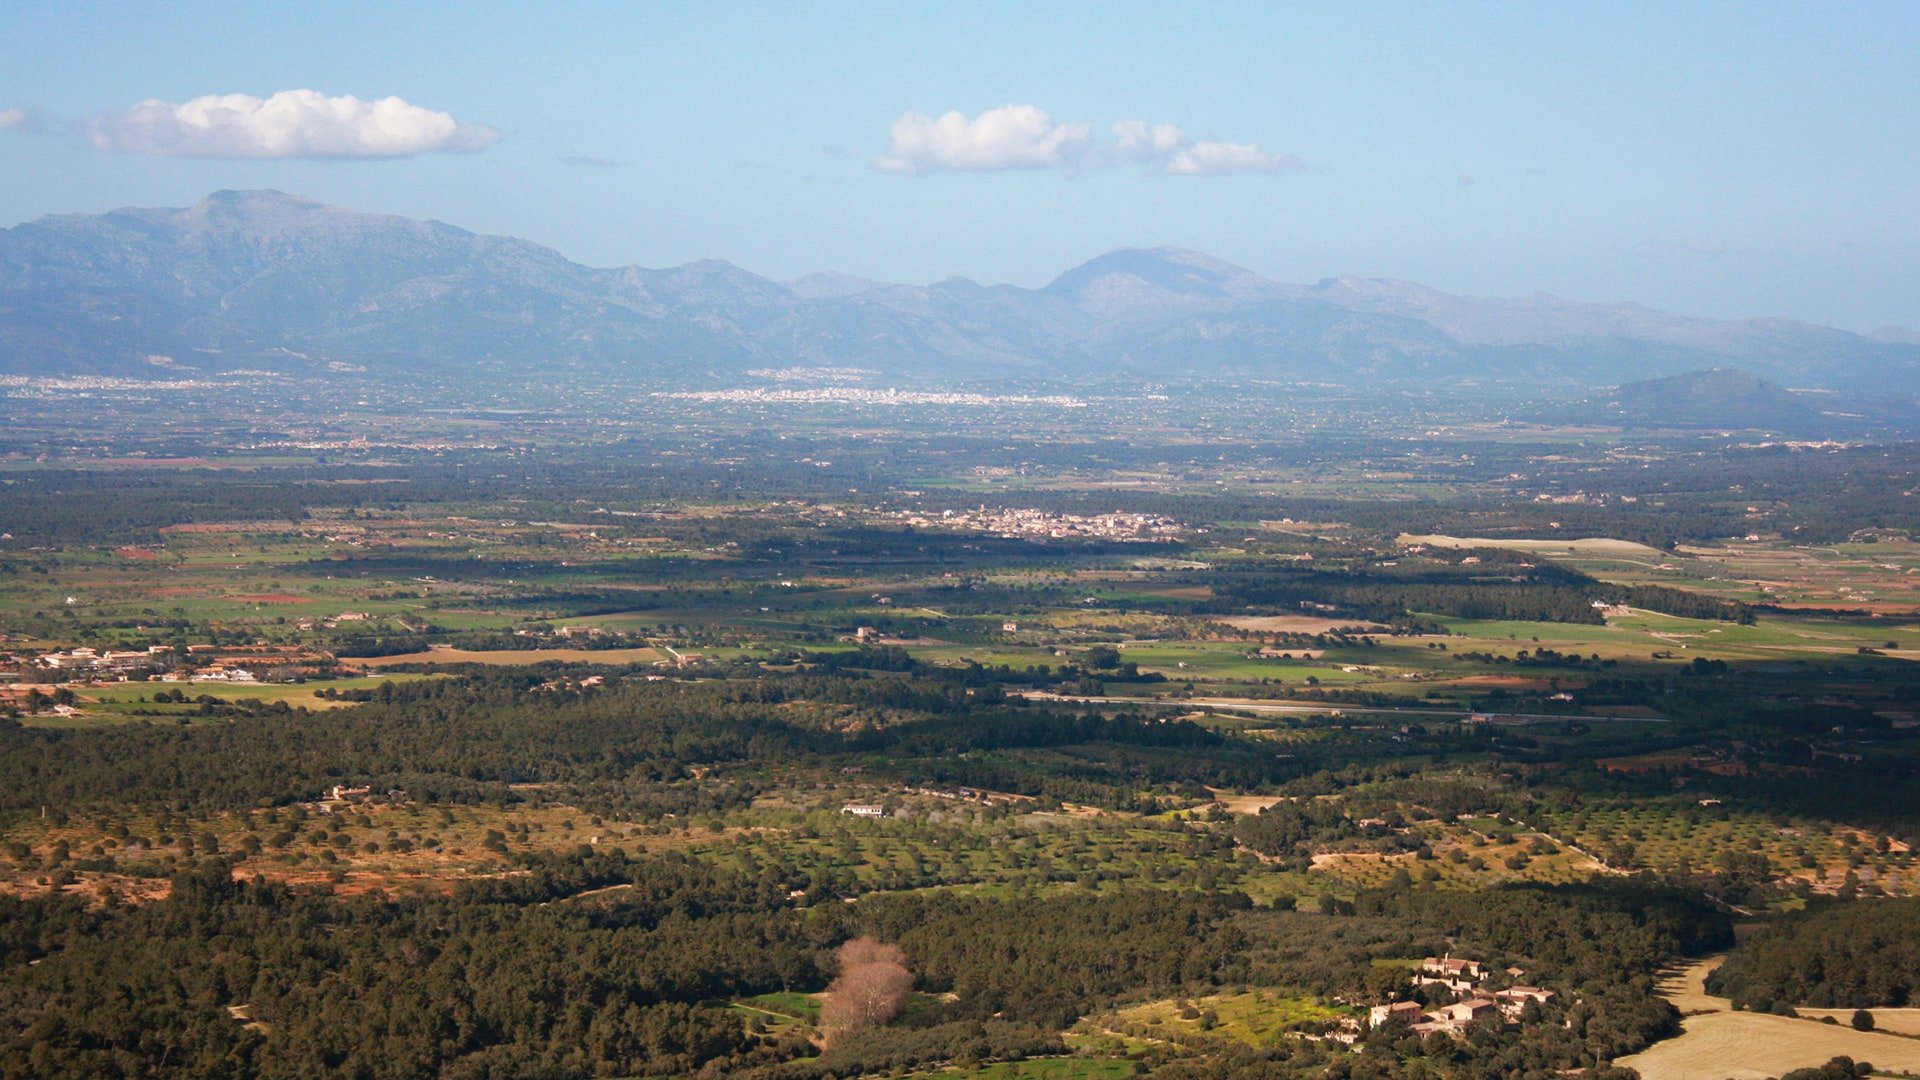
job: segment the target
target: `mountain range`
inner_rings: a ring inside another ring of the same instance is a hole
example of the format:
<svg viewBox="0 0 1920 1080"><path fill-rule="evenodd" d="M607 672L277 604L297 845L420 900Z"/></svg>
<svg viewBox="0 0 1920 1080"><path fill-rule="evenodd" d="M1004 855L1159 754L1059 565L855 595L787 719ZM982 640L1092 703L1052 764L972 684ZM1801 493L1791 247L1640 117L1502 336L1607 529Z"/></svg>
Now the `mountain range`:
<svg viewBox="0 0 1920 1080"><path fill-rule="evenodd" d="M961 380L1014 376L1188 378L1222 375L1342 384L1600 387L1715 367L1737 367L1789 386L1910 396L1920 392L1920 345L1892 333L1873 337L1781 319L1711 320L1672 315L1633 304L1585 304L1541 294L1519 299L1469 298L1389 279L1331 278L1312 284L1282 284L1217 259L1179 249L1124 249L1101 255L1036 290L955 278L927 286L889 284L828 272L779 283L716 259L665 269L585 267L528 240L480 235L443 223L352 211L273 191L217 191L193 207L54 216L0 231L0 374L153 376L160 367L208 371L259 367L486 378L564 370L647 379L728 379L754 368L801 365L869 368L891 378Z"/></svg>

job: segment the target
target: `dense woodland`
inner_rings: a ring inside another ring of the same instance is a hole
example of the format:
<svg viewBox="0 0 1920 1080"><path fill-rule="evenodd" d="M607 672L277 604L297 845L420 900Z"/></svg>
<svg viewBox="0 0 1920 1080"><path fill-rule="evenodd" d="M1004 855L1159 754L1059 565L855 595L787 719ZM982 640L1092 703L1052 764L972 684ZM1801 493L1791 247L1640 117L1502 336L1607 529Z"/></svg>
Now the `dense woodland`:
<svg viewBox="0 0 1920 1080"><path fill-rule="evenodd" d="M1 1076L304 1075L311 1066L372 1077L695 1073L804 1078L946 1060L986 1060L1058 1050L1056 1032L1079 1016L1132 998L1256 983L1363 1000L1395 992L1405 972L1371 960L1469 948L1569 993L1542 1021L1448 1045L1445 1056L1467 1072L1587 1067L1672 1032L1672 1009L1645 991L1658 960L1723 944L1727 923L1711 905L1644 885L1466 894L1404 884L1310 912L1256 906L1228 887L989 897L930 891L872 894L773 857L746 873L675 855L516 855L526 874L465 884L451 898L343 898L232 879L217 852L179 862L167 902L88 909L70 896L1 902L5 972L0 998L19 1035ZM757 790L752 767L845 761L915 779L993 781L1126 805L1143 782L1176 791L1204 780L1291 782L1299 793L1365 788L1381 803L1478 810L1502 798L1480 784L1428 781L1405 769L1313 771L1307 762L1264 758L1194 725L1049 714L976 703L960 680L906 680L861 670L745 683L622 683L598 692L537 690L537 676L518 672L395 686L352 708L307 716L274 709L212 725L65 732L11 728L0 761L10 806L97 812L130 802L204 811L290 804L333 782L395 783L432 802L511 801L507 781L548 780L607 812L706 812L744 804ZM821 1056L753 1030L717 1000L826 985L830 950L858 933L901 945L921 990L956 1000ZM1309 839L1354 835L1353 821L1306 801L1241 820L1233 835L1253 850L1294 856ZM1407 1051L1389 1030L1352 1061L1309 1042L1262 1050L1247 1067L1313 1075L1332 1065L1396 1077ZM684 783L687 767L704 763L725 768L700 785ZM1082 753L1021 767L1018 753Z"/></svg>
<svg viewBox="0 0 1920 1080"><path fill-rule="evenodd" d="M425 801L511 800L508 784L563 784L592 808L614 811L653 805L663 791L687 790L690 766L768 766L840 757L907 779L990 787L1102 804L1133 801L1127 792L1139 785L1271 781L1305 769L1190 724L1018 710L969 693L963 677L908 680L875 675L790 677L739 683L648 683L632 678L602 690L545 692L536 672L386 685L360 708L309 714L268 707L225 724L66 731L0 724L0 804L20 811L54 804L78 810L132 800L207 810L287 804L341 781L402 789ZM1009 754L1088 744L1123 751L1078 765L1026 770ZM705 799L749 799L753 789L710 782L697 786Z"/></svg>
<svg viewBox="0 0 1920 1080"><path fill-rule="evenodd" d="M1777 1004L1851 1008L1908 1007L1920 1001L1920 900L1901 898L1858 903L1820 904L1769 925L1741 944L1708 979L1709 989L1733 999L1737 1006L1767 1012Z"/></svg>
<svg viewBox="0 0 1920 1080"><path fill-rule="evenodd" d="M1672 1031L1673 1010L1647 993L1647 969L1661 957L1726 941L1725 919L1676 895L1632 890L1517 890L1478 897L1410 890L1362 894L1347 915L1254 909L1242 895L1146 891L1001 899L921 893L796 909L775 875L743 878L683 858L585 854L529 862L530 876L475 884L444 900L343 900L234 881L218 858L180 874L167 903L89 910L71 899L1 900L5 964L0 1003L13 1033L0 1076L140 1076L171 1069L192 1076L303 1076L315 1069L372 1077L692 1073L799 1076L959 1057L1018 1055L1058 1047L1047 1033L1122 997L1258 982L1319 994L1392 992L1398 974L1371 964L1372 957L1423 954L1451 942L1530 967L1540 981L1583 994L1558 1019L1474 1039L1450 1052L1475 1073L1588 1066ZM922 990L955 998L912 1023L807 1066L779 1065L797 1049L753 1034L713 999L826 985L828 951L856 933L900 943ZM1271 1065L1318 1071L1327 1054L1306 1042L1276 1048ZM1397 1076L1387 1053L1367 1075Z"/></svg>

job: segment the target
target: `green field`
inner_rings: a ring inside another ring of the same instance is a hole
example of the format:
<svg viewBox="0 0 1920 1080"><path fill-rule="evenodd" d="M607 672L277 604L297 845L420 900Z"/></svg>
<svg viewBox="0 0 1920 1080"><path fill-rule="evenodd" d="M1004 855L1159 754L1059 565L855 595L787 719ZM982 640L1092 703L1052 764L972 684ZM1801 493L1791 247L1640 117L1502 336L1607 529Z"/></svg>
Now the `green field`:
<svg viewBox="0 0 1920 1080"><path fill-rule="evenodd" d="M1070 1058L1040 1059L993 1064L972 1069L954 1068L908 1075L946 1080L1114 1080L1139 1075L1138 1065L1132 1061L1074 1057Z"/></svg>

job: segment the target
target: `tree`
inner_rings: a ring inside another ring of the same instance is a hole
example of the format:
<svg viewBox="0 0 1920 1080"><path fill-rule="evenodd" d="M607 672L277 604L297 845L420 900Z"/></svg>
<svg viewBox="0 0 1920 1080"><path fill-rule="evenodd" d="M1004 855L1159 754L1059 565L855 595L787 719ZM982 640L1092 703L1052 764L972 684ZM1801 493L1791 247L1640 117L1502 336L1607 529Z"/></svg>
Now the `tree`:
<svg viewBox="0 0 1920 1080"><path fill-rule="evenodd" d="M883 1026L895 1019L904 1009L914 981L905 964L905 954L898 946L881 943L869 936L848 940L837 952L839 974L829 986L821 1010L821 1026L830 1043L838 1042L844 1035L867 1028Z"/></svg>
<svg viewBox="0 0 1920 1080"><path fill-rule="evenodd" d="M1852 1014L1851 1025L1855 1030L1866 1032L1874 1030L1875 1024L1875 1018L1869 1010L1859 1009Z"/></svg>

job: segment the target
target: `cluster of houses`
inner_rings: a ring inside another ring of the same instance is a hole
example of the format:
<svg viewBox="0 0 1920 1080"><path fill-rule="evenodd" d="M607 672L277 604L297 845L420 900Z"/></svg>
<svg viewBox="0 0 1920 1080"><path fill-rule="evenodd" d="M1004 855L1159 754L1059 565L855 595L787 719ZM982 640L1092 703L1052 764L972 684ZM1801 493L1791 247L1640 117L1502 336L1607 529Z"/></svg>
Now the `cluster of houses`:
<svg viewBox="0 0 1920 1080"><path fill-rule="evenodd" d="M251 646L192 645L187 648L187 663L159 677L161 681L216 682L288 681L294 678L323 676L336 673L337 661L333 653L294 646L255 645Z"/></svg>
<svg viewBox="0 0 1920 1080"><path fill-rule="evenodd" d="M1488 974L1481 962L1448 956L1424 958L1413 978L1416 987L1441 987L1456 996L1452 1003L1431 1007L1419 1001L1405 1001L1373 1006L1369 1014L1369 1028L1376 1028L1391 1022L1404 1022L1415 1035L1425 1035L1436 1032L1459 1036L1472 1024L1489 1016L1510 1022L1519 1020L1528 1003L1546 1004L1554 999L1554 992L1536 987L1516 985L1486 993L1482 987Z"/></svg>
<svg viewBox="0 0 1920 1080"><path fill-rule="evenodd" d="M184 651L169 645L153 645L142 649L102 650L85 646L34 655L18 655L0 659L0 681L73 683L148 679L165 682L212 682L251 683L333 674L339 666L333 653L293 646L256 645L250 646L190 645Z"/></svg>
<svg viewBox="0 0 1920 1080"><path fill-rule="evenodd" d="M925 787L906 788L906 794L924 797L955 801L974 802L990 806L998 804L1029 803L1034 801L1032 797L965 787L950 790ZM888 816L885 807L879 804L850 802L843 805L840 812L846 815L865 818L882 818Z"/></svg>
<svg viewBox="0 0 1920 1080"><path fill-rule="evenodd" d="M294 623L295 628L302 631L310 631L321 626L332 628L345 623L367 622L374 621L374 616L365 612L343 612L336 615L320 618L299 618Z"/></svg>
<svg viewBox="0 0 1920 1080"><path fill-rule="evenodd" d="M408 793L400 789L389 789L382 795L376 795L370 785L353 786L336 783L321 792L316 800L306 804L308 809L327 814L355 807L365 807L376 804L395 804L409 801Z"/></svg>
<svg viewBox="0 0 1920 1080"><path fill-rule="evenodd" d="M100 650L84 646L28 657L12 657L22 673L30 668L68 678L81 679L106 677L115 678L171 666L175 658L175 651L171 646L155 645L144 649L124 650Z"/></svg>
<svg viewBox="0 0 1920 1080"><path fill-rule="evenodd" d="M984 534L1006 539L1097 539L1122 542L1171 541L1196 530L1181 522L1155 514L1139 514L1121 511L1091 515L1061 514L1030 508L990 508L983 506L972 510L945 510L938 512L916 510L898 511L887 516L911 527Z"/></svg>

